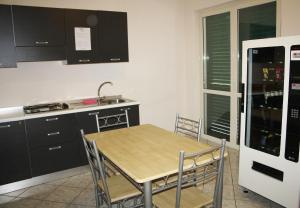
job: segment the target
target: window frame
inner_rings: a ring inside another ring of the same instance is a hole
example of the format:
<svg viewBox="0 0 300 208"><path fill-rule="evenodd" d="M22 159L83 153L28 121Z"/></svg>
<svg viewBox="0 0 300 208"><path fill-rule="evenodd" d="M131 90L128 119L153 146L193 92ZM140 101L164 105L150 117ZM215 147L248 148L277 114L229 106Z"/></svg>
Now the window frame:
<svg viewBox="0 0 300 208"><path fill-rule="evenodd" d="M280 14L281 0L243 0L245 1L231 2L213 7L197 11L197 17L198 25L200 25L200 28L197 32L197 37L199 37L199 65L199 69L201 69L200 76L200 102L202 105L200 112L202 116L202 120L204 121L204 127L206 127L206 112L207 112L205 100L206 94L210 94L221 95L230 97L230 142L227 142L228 146L235 148L240 148L236 141L238 140L237 135L239 127L238 126L238 120L239 114L238 112L239 100L242 94L239 91L239 56L242 56L239 53L239 25L238 14L239 10L245 8L255 6L272 2L276 2L276 37L280 37L281 26L279 16L280 18ZM205 67L206 59L207 58L205 53L206 47L205 40L205 25L204 21L205 17L230 12L230 63L230 73L231 75L230 80L231 82L230 87L230 91L224 91L205 89L206 65ZM206 134L202 130L202 137L209 140L218 143L219 139Z"/></svg>

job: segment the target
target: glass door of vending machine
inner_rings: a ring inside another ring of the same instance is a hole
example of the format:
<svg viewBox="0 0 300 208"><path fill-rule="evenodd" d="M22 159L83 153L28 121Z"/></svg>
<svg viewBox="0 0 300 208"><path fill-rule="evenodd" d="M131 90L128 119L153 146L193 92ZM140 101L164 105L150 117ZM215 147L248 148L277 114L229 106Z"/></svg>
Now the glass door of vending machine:
<svg viewBox="0 0 300 208"><path fill-rule="evenodd" d="M248 54L247 89L246 106L246 124L245 145L251 148L276 156L280 155L281 134L282 118L283 95L284 85L284 71L285 49L282 45L277 47L251 48L247 50Z"/></svg>

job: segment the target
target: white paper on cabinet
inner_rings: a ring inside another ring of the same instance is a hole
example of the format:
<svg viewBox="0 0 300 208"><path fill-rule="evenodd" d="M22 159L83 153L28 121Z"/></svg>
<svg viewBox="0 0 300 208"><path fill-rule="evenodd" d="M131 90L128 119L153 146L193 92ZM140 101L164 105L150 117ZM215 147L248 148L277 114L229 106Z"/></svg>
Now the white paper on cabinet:
<svg viewBox="0 0 300 208"><path fill-rule="evenodd" d="M86 27L76 27L74 28L75 40L75 50L78 51L84 51L91 50L91 35L90 28Z"/></svg>

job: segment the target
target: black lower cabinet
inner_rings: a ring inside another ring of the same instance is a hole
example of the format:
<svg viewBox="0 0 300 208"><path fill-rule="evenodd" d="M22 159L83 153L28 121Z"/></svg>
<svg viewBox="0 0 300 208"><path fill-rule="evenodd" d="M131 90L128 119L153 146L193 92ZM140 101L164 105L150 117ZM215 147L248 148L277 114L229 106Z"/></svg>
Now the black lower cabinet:
<svg viewBox="0 0 300 208"><path fill-rule="evenodd" d="M78 140L73 142L52 145L50 146L46 146L31 150L31 157L32 175L37 176L50 173L57 171L63 170L80 166L82 164L80 161L80 152L81 144Z"/></svg>
<svg viewBox="0 0 300 208"><path fill-rule="evenodd" d="M0 185L2 185L22 180L30 178L31 176L29 157L28 147L26 139L25 128L23 121L15 121L17 122L0 123L0 162L1 166L0 177Z"/></svg>
<svg viewBox="0 0 300 208"><path fill-rule="evenodd" d="M123 113L126 109L128 112L130 126L139 125L139 109L138 105L129 106L76 113L30 119L23 121L19 121L4 123L0 123L0 162L1 166L0 173L0 185L2 185L46 174L77 167L88 164L84 147L80 132L82 128L86 134L97 132L96 119L95 115L106 116ZM119 126L113 128L123 128Z"/></svg>

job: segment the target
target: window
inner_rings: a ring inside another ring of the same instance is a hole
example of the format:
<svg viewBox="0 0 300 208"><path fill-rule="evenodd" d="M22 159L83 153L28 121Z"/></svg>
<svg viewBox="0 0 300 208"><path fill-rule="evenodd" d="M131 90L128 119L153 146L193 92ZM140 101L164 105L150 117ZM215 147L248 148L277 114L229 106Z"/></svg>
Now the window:
<svg viewBox="0 0 300 208"><path fill-rule="evenodd" d="M206 51L206 89L229 91L230 89L230 12L211 16L205 18L205 22L206 28L205 27Z"/></svg>
<svg viewBox="0 0 300 208"><path fill-rule="evenodd" d="M206 97L206 102L207 120L206 125L207 123L206 134L207 134L214 137L221 138L226 138L226 140L229 140L230 136L230 97L228 96L224 96L211 94L207 94Z"/></svg>
<svg viewBox="0 0 300 208"><path fill-rule="evenodd" d="M223 91L230 91L230 64L231 66L230 57L230 12L209 16L204 18L205 32L205 64L205 84L204 88L208 90L205 95L206 106L205 133L210 136L229 139L230 134L230 97L215 94L216 92Z"/></svg>
<svg viewBox="0 0 300 208"><path fill-rule="evenodd" d="M242 41L247 40L258 39L265 38L276 37L276 2L272 2L266 4L250 7L238 10L239 32L239 71L240 77L239 75L239 80L241 80L242 68L242 60L241 62L242 54Z"/></svg>
<svg viewBox="0 0 300 208"><path fill-rule="evenodd" d="M222 7L211 8L201 12L203 28L203 52L204 56L203 67L203 88L202 93L203 97L204 127L204 136L208 138L226 138L230 143L234 145L238 144L239 138L240 97L241 97L239 86L242 73L241 62L242 41L247 40L274 37L276 37L277 26L276 23L276 1L272 0L257 0L257 1L241 3L222 5ZM261 2L258 6L258 2Z"/></svg>

